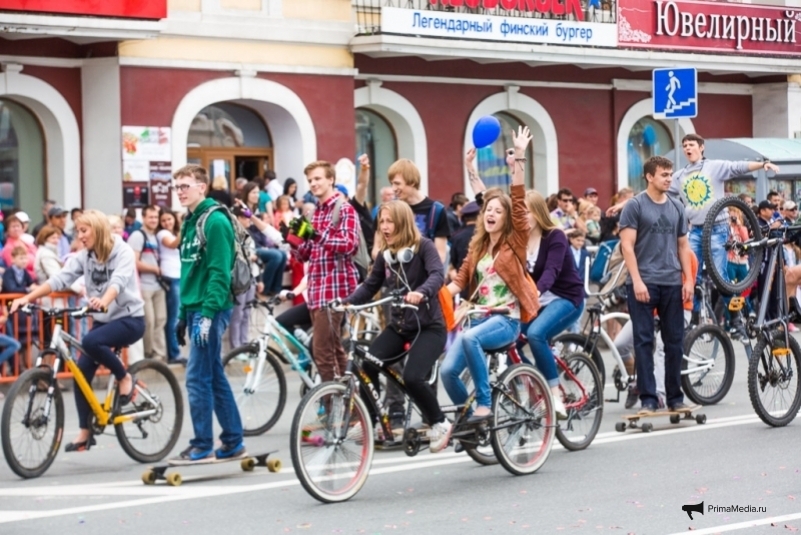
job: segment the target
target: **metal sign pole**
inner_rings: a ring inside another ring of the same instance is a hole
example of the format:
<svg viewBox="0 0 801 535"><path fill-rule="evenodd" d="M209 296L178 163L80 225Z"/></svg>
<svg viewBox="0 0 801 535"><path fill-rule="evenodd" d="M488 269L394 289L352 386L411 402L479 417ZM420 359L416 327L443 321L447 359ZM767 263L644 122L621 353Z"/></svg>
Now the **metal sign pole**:
<svg viewBox="0 0 801 535"><path fill-rule="evenodd" d="M679 119L674 119L673 124L674 122L674 144L675 158L674 165L677 169L681 167L680 160L681 148L681 144L679 124Z"/></svg>

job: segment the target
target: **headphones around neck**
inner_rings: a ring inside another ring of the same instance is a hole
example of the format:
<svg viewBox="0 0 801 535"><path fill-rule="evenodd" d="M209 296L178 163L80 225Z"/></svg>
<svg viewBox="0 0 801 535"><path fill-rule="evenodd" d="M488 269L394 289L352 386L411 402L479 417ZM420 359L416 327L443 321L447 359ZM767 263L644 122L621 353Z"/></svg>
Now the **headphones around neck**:
<svg viewBox="0 0 801 535"><path fill-rule="evenodd" d="M407 247L400 249L394 256L389 249L384 249L383 256L385 263L389 264L408 263L411 261L414 255L414 249Z"/></svg>

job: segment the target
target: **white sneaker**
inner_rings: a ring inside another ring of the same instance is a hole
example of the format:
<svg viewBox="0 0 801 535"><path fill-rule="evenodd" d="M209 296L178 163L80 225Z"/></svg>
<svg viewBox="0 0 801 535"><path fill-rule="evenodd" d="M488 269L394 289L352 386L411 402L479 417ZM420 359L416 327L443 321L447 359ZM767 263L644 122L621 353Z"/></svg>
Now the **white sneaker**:
<svg viewBox="0 0 801 535"><path fill-rule="evenodd" d="M566 408L560 396L553 396L553 402L556 416L557 420L567 420L567 413Z"/></svg>
<svg viewBox="0 0 801 535"><path fill-rule="evenodd" d="M449 442L452 430L452 425L446 418L445 421L434 424L428 434L430 441L430 449L431 453L436 453L446 448Z"/></svg>

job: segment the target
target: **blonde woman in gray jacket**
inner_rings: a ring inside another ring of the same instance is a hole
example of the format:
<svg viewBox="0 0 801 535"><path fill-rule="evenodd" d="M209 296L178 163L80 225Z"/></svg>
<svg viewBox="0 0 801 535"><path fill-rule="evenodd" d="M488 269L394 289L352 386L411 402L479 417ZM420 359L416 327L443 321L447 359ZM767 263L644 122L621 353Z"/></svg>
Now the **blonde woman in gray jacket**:
<svg viewBox="0 0 801 535"><path fill-rule="evenodd" d="M86 248L69 259L63 269L27 295L13 301L10 312L14 312L20 307L54 292L65 290L81 276L85 275L86 293L90 307L103 313L95 314L92 329L83 337L82 344L85 351L78 360L78 365L90 385L98 366L103 365L113 373L118 383L120 406L130 403L136 395L135 380L126 370L124 365L111 348L127 346L142 338L145 329L144 316L144 304L136 288L135 257L133 251L120 237L113 234L106 215L96 210L88 210L76 219L75 225L77 237ZM74 389L80 430L75 440L66 446L65 452L83 451L95 444L89 428L91 412L89 405L80 389Z"/></svg>

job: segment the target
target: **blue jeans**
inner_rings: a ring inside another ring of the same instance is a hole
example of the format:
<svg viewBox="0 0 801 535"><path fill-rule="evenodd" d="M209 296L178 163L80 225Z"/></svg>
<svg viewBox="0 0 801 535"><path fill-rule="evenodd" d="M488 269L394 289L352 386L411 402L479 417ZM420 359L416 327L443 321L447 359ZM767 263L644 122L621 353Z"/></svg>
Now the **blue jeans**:
<svg viewBox="0 0 801 535"><path fill-rule="evenodd" d="M21 349L21 345L19 341L12 337L4 334L0 334L0 346L5 348L0 354L0 367L5 362L11 358L15 353Z"/></svg>
<svg viewBox="0 0 801 535"><path fill-rule="evenodd" d="M174 279L166 277L161 277L170 283L169 289L166 293L167 320L165 326L165 334L167 347L168 359L173 360L181 356L176 334L180 304L180 279Z"/></svg>
<svg viewBox="0 0 801 535"><path fill-rule="evenodd" d="M465 367L469 368L476 390L476 401L479 406L491 407L491 391L485 350L494 350L501 349L511 344L518 338L520 331L520 321L500 315L493 315L476 322L467 330L460 333L449 349L443 362L441 370L441 378L446 391L454 404L462 405L468 400L468 393L464 384L459 377Z"/></svg>
<svg viewBox="0 0 801 535"><path fill-rule="evenodd" d="M549 342L554 337L575 322L580 318L584 308L583 300L578 308L570 300L559 298L540 310L537 317L524 327L537 368L541 371L551 387L559 386L559 382L556 363Z"/></svg>
<svg viewBox="0 0 801 535"><path fill-rule="evenodd" d="M683 394L681 388L681 366L683 354L684 321L681 285L658 285L646 284L650 299L648 303L637 301L632 285L627 285L627 300L633 331L636 374L641 403L658 404L654 365L655 334L654 323L654 309L659 313L661 332L665 355L665 389L667 406L671 407L683 402Z"/></svg>
<svg viewBox="0 0 801 535"><path fill-rule="evenodd" d="M728 266L727 252L725 248L725 244L728 238L729 226L728 222L725 222L714 225L711 238L711 242L713 259L717 273L724 276L728 273L727 264ZM702 277L702 267L704 263L703 256L702 231L702 226L693 226L689 233L688 238L689 244L697 259L699 267L697 274L696 284L700 284ZM697 297L694 300L693 312L698 312L700 309L700 303ZM729 299L723 301L728 304Z"/></svg>
<svg viewBox="0 0 801 535"><path fill-rule="evenodd" d="M256 253L263 264L262 281L264 285L263 293L266 295L279 293L282 288L283 277L287 262L287 256L285 252L279 249L261 248L257 248Z"/></svg>
<svg viewBox="0 0 801 535"><path fill-rule="evenodd" d="M222 338L230 319L231 309L214 314L207 347L200 348L190 343L190 353L186 370L186 380L187 394L195 437L189 441L191 445L201 450L208 451L214 449L212 416L214 412L223 431L219 437L224 445L236 445L243 441L243 430L240 416L230 384L225 376L221 358ZM187 324L192 325L195 318L201 312L188 312L187 317Z"/></svg>

